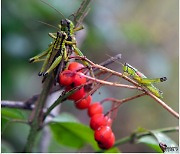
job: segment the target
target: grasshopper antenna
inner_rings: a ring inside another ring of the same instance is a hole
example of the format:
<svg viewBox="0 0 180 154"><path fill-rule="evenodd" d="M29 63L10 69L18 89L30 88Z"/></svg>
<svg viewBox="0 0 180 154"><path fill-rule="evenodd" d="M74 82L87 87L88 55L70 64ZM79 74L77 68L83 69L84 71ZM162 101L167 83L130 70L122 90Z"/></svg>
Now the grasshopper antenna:
<svg viewBox="0 0 180 154"><path fill-rule="evenodd" d="M41 2L47 5L53 9L58 13L62 16L60 17L64 17L62 18L66 19L64 15L58 10L48 3L42 0L40 0Z"/></svg>
<svg viewBox="0 0 180 154"><path fill-rule="evenodd" d="M42 21L38 20L35 21L38 22L42 24L47 25L47 26L55 28L55 29L60 30L58 28L52 25Z"/></svg>
<svg viewBox="0 0 180 154"><path fill-rule="evenodd" d="M113 61L123 66L124 66L124 64L118 61L111 56L107 54L105 54L113 60L111 61ZM121 59L121 54L119 54L119 55Z"/></svg>

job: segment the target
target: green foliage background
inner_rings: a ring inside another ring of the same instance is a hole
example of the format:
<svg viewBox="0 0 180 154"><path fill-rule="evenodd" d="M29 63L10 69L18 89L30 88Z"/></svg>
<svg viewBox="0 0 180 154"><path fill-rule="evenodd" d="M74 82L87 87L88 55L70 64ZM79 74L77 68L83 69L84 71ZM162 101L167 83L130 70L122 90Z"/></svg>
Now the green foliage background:
<svg viewBox="0 0 180 154"><path fill-rule="evenodd" d="M85 29L77 34L77 40L79 43L79 47L87 57L96 63L100 63L109 57L106 54L113 56L121 52L122 56L121 62L127 62L134 66L149 77L160 77L165 76L169 79L165 82L157 85L164 93L163 100L175 110L178 111L178 85L179 80L178 69L178 0L150 0L146 1L142 0L100 0L92 2L90 12L84 21ZM25 100L36 94L41 92L41 79L37 74L42 64L29 64L28 59L46 49L47 45L51 42L51 38L48 36L48 32L54 32L57 30L37 22L39 20L56 26L61 21L61 16L54 10L40 1L34 0L14 0L2 0L2 56L1 54L2 66L1 100ZM139 126L149 129L154 129L171 126L175 126L179 123L175 118L149 97L145 96L123 105L119 110L118 114L113 124L113 129L117 139L121 138L129 134ZM2 141L16 151L21 150L25 142L29 128L21 124L13 124L9 125L3 133ZM105 87L100 90L101 94L95 94L92 101L99 101L106 97L114 97L120 99L137 94L137 91L110 87ZM76 11L82 1L76 0L52 0L47 2L63 13L66 18ZM80 112L73 106L72 102L67 102L62 105L61 110L71 113L77 117L81 122L88 125L89 119L85 111ZM143 145L135 145L127 144L119 147L124 152L151 152L151 149ZM122 71L121 66L117 63L108 67L118 71ZM173 133L169 136L177 142L179 142L177 133ZM104 107L108 111L109 102ZM27 112L24 113L27 117Z"/></svg>

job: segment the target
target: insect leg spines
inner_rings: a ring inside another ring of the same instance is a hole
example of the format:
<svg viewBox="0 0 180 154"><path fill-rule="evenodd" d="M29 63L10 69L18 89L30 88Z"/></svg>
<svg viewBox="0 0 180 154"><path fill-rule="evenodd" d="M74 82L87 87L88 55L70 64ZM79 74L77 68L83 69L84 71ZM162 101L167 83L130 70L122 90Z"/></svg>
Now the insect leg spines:
<svg viewBox="0 0 180 154"><path fill-rule="evenodd" d="M43 75L45 76L50 73L53 69L57 67L57 65L61 62L62 58L62 55L58 56L50 67Z"/></svg>
<svg viewBox="0 0 180 154"><path fill-rule="evenodd" d="M48 49L37 55L29 59L30 64L31 63L34 62L38 62L40 59L41 58L47 55L50 50L52 49L52 45L50 45Z"/></svg>
<svg viewBox="0 0 180 154"><path fill-rule="evenodd" d="M47 55L42 67L40 73L39 71L38 75L41 76L45 70L47 65L48 65L48 62L50 58L51 54L51 52L49 52L48 55Z"/></svg>
<svg viewBox="0 0 180 154"><path fill-rule="evenodd" d="M57 37L57 33L48 33L48 34L51 38L56 39Z"/></svg>

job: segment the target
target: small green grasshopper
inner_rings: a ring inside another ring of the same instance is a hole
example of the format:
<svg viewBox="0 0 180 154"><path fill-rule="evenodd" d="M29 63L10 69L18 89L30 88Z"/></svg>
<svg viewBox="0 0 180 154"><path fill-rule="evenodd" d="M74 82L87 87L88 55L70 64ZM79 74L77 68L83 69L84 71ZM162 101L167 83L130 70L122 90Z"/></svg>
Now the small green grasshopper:
<svg viewBox="0 0 180 154"><path fill-rule="evenodd" d="M155 87L152 83L156 83L166 81L167 79L166 77L158 78L150 79L145 76L145 75L129 64L127 63L123 64L125 65L121 64L123 65L123 72L127 73L128 75L132 76L133 79L137 81L137 82L145 87L151 92L155 95L160 98L163 98L162 95L163 94L162 91L161 91Z"/></svg>

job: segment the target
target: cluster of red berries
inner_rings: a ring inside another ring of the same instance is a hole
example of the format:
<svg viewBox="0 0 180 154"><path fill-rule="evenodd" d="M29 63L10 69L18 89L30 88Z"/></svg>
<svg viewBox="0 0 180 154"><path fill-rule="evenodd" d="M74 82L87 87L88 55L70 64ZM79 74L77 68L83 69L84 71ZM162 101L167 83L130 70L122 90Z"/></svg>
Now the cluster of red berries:
<svg viewBox="0 0 180 154"><path fill-rule="evenodd" d="M90 120L90 127L95 131L94 135L95 139L98 143L99 147L103 149L108 149L112 147L114 145L115 139L114 133L112 131L111 127L112 121L110 117L104 115L103 112L103 107L99 102L95 102L91 104L92 99L91 95L86 96L86 92L83 86L81 88L68 97L69 100L73 100L75 103L76 108L81 109L86 109L88 110L88 114L91 119ZM68 67L68 69L60 73L59 78L59 83L64 86L65 86L66 91L68 91L75 87L82 85L86 83L86 78L83 76L82 69L84 67L82 64L75 62L71 62Z"/></svg>

